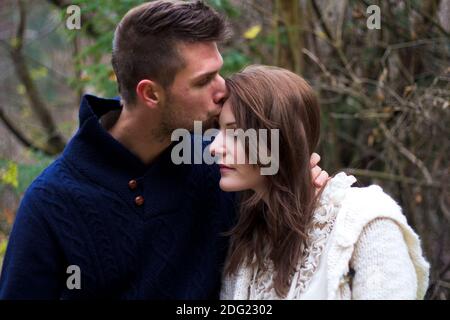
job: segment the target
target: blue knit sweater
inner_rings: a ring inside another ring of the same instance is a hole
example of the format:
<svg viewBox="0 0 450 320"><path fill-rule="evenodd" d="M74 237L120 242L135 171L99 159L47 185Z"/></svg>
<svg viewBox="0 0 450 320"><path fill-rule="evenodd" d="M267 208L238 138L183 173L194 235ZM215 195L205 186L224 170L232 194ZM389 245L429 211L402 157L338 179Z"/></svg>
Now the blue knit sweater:
<svg viewBox="0 0 450 320"><path fill-rule="evenodd" d="M60 157L45 170L29 187L22 201L10 236L0 281L0 299L70 299L101 298L126 299L218 299L221 273L229 239L221 234L230 229L234 220L234 195L221 192L218 183L220 176L217 165L173 165L170 156L172 144L148 167L109 134L99 123L100 116L110 111L120 109L120 102L87 95L83 98L80 109L80 128ZM67 268L72 265L79 266L81 283L80 290L67 285L67 281L74 272Z"/></svg>

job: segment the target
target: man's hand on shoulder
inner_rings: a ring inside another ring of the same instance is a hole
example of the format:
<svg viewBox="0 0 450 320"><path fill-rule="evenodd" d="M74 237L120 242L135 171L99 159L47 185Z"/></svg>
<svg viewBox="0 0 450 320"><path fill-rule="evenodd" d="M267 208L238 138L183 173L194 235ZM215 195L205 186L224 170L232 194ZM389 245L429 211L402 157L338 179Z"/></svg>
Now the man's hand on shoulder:
<svg viewBox="0 0 450 320"><path fill-rule="evenodd" d="M321 158L320 157L317 153L313 153L311 156L310 161L311 168L312 178L313 183L317 190L319 190L325 185L329 178L329 177L328 173L318 166L318 164Z"/></svg>

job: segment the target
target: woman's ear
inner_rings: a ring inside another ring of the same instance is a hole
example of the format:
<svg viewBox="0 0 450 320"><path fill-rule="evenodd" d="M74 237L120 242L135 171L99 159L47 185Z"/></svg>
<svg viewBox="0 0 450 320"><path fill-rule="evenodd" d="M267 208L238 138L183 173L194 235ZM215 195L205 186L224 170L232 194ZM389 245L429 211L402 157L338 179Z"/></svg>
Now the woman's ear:
<svg viewBox="0 0 450 320"><path fill-rule="evenodd" d="M139 82L136 87L136 92L138 100L145 104L147 106L152 109L157 107L161 102L163 94L163 90L161 86L157 83L151 80L145 79Z"/></svg>

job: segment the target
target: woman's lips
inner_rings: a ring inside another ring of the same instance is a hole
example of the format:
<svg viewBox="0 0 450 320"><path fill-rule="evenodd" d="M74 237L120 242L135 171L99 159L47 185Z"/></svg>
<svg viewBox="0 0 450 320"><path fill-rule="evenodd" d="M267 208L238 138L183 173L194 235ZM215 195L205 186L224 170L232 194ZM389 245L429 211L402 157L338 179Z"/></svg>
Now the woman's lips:
<svg viewBox="0 0 450 320"><path fill-rule="evenodd" d="M235 169L222 164L219 165L219 166L221 173L228 172L234 170L235 170Z"/></svg>

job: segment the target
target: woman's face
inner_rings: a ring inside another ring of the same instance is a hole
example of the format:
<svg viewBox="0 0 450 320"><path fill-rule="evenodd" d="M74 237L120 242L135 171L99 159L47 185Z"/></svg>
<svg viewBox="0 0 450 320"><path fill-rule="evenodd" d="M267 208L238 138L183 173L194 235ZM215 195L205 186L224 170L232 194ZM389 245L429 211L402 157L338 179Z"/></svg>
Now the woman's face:
<svg viewBox="0 0 450 320"><path fill-rule="evenodd" d="M219 118L220 132L210 146L210 150L211 154L217 156L221 174L220 187L223 191L231 192L240 191L251 189L257 192L262 192L264 188L265 177L260 174L260 167L254 164L249 164L248 157L245 152L245 148L242 140L239 140L237 135L232 133L236 128L235 117L231 108L230 100L227 100L224 104Z"/></svg>

